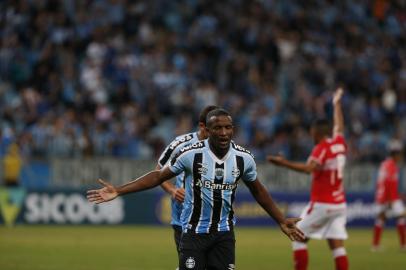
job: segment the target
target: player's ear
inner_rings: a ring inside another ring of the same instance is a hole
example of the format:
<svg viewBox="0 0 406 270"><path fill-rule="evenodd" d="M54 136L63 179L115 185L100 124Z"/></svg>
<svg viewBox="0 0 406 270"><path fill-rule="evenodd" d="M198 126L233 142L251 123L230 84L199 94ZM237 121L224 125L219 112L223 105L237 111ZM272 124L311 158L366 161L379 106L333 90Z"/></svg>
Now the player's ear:
<svg viewBox="0 0 406 270"><path fill-rule="evenodd" d="M210 123L206 125L205 124L204 128L208 136L210 132Z"/></svg>
<svg viewBox="0 0 406 270"><path fill-rule="evenodd" d="M206 126L203 122L199 122L198 125L200 130L205 130Z"/></svg>

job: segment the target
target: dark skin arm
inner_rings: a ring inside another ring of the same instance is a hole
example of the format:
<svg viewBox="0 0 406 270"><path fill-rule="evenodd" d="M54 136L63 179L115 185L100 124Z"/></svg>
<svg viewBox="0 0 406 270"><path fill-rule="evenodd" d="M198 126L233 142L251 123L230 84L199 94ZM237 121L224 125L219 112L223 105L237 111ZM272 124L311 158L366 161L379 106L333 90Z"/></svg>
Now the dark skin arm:
<svg viewBox="0 0 406 270"><path fill-rule="evenodd" d="M304 241L305 237L303 233L297 228L295 224L301 219L299 218L285 218L282 213L274 202L272 198L267 191L260 181L257 178L255 181L249 182L245 182L251 193L256 200L261 206L279 225L282 231L293 241Z"/></svg>
<svg viewBox="0 0 406 270"><path fill-rule="evenodd" d="M168 167L164 167L163 169L159 170L155 170L148 173L142 176L119 187L115 187L101 179L98 180L104 187L100 189L92 190L87 191L87 199L91 202L93 202L97 204L106 202L114 199L118 196L125 195L123 194L133 193L153 188L161 184L165 181L170 179L176 176Z"/></svg>

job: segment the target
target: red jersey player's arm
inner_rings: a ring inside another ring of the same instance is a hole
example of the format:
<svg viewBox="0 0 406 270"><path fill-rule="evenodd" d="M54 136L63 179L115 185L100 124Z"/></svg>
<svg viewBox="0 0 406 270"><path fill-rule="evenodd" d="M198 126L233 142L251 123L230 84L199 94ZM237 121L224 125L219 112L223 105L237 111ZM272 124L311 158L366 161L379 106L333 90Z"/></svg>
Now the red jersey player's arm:
<svg viewBox="0 0 406 270"><path fill-rule="evenodd" d="M333 130L333 135L334 137L339 134L343 134L344 132L344 119L341 105L341 101L343 94L343 90L342 88L338 88L335 93L333 98L334 114L333 119L334 123Z"/></svg>
<svg viewBox="0 0 406 270"><path fill-rule="evenodd" d="M282 231L293 241L303 241L305 238L304 234L297 228L295 224L301 219L299 218L286 218L283 214L279 209L268 192L262 184L258 179L253 181L245 182L245 183L248 188L253 196L260 205L279 225Z"/></svg>
<svg viewBox="0 0 406 270"><path fill-rule="evenodd" d="M306 163L299 162L295 162L287 160L281 156L269 156L268 155L267 160L275 165L284 167L300 172L309 174L319 167L319 165L316 161L312 160L310 160Z"/></svg>

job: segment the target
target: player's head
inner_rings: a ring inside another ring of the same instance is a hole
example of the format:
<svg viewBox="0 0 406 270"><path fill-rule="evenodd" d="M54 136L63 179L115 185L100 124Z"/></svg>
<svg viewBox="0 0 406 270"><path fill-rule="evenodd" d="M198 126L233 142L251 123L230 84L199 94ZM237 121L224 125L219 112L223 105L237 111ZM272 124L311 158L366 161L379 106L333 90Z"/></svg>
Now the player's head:
<svg viewBox="0 0 406 270"><path fill-rule="evenodd" d="M319 142L330 135L330 130L331 130L329 121L326 119L320 118L322 119L317 119L312 122L310 129L310 133L315 143L317 143Z"/></svg>
<svg viewBox="0 0 406 270"><path fill-rule="evenodd" d="M206 129L209 135L210 142L219 149L228 149L230 145L231 139L233 135L233 127L232 118L230 114L225 110L220 108L211 111L207 114L206 121Z"/></svg>
<svg viewBox="0 0 406 270"><path fill-rule="evenodd" d="M220 107L213 105L209 105L202 109L199 115L198 125L200 134L204 140L205 139L208 138L208 134L206 128L206 120L208 113L216 109L219 109Z"/></svg>
<svg viewBox="0 0 406 270"><path fill-rule="evenodd" d="M397 161L400 161L402 157L403 149L403 144L401 141L394 139L388 143L387 148L389 155Z"/></svg>

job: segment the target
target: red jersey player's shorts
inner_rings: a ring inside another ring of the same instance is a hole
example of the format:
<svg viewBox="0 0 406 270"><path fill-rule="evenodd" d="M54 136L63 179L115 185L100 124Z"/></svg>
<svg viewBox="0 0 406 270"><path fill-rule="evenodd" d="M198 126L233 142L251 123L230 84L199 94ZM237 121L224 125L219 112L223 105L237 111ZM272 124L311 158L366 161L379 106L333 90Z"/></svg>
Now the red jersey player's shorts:
<svg viewBox="0 0 406 270"><path fill-rule="evenodd" d="M298 222L297 227L304 232L305 236L309 238L320 239L341 239L343 240L349 238L345 227L346 223L346 214L347 210L346 203L334 204L322 203L314 202L310 202L307 206L303 211L301 216L302 220Z"/></svg>
<svg viewBox="0 0 406 270"><path fill-rule="evenodd" d="M383 212L387 218L397 217L401 216L405 214L405 208L403 203L402 200L398 199L389 203L383 203L385 204L380 203L377 203L376 206L376 210L377 214L381 213Z"/></svg>

